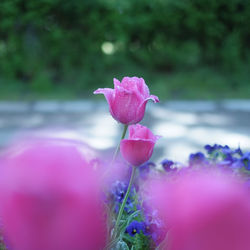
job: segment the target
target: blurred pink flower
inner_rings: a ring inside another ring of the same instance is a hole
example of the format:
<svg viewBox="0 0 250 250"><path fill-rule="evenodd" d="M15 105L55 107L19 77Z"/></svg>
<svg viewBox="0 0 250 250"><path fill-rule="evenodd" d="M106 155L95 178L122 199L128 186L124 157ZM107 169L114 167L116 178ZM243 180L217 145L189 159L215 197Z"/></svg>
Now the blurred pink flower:
<svg viewBox="0 0 250 250"><path fill-rule="evenodd" d="M23 148L16 147L14 151L9 151L6 155L2 157L0 163L1 167L0 180L0 211L1 221L3 226L4 238L10 250L62 250L103 249L106 242L106 217L100 197L100 191L98 183L98 179L93 170L75 145L67 143L48 141L38 141L27 145Z"/></svg>
<svg viewBox="0 0 250 250"><path fill-rule="evenodd" d="M139 124L135 124L137 125L133 125L129 126L129 139L123 139L121 142L120 147L121 153L125 160L131 164L133 166L138 166L149 160L153 152L154 146L156 142L160 137L155 135L146 127Z"/></svg>
<svg viewBox="0 0 250 250"><path fill-rule="evenodd" d="M149 90L143 78L133 77L124 77L121 82L114 78L114 89L108 88L100 88L95 91L94 94L104 94L105 97L109 105L110 112L113 118L119 122L127 125L131 124L135 124L139 122L143 119L146 105L147 101L151 99L155 102L159 102L158 96L150 95Z"/></svg>
<svg viewBox="0 0 250 250"><path fill-rule="evenodd" d="M205 171L193 173L186 173L176 176L176 180L162 180L151 183L149 190L149 195L152 206L159 211L159 216L169 228L167 240L167 247L163 249L174 250L250 250L250 208L249 195L240 181L224 173L218 172Z"/></svg>

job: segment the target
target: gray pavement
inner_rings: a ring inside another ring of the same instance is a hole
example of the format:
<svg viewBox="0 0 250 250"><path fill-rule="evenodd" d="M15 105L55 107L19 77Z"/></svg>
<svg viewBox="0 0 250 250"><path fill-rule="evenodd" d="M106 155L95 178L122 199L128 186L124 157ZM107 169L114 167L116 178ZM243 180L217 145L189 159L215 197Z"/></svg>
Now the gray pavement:
<svg viewBox="0 0 250 250"><path fill-rule="evenodd" d="M216 143L227 144L232 147L236 147L240 145L242 149L250 150L250 100L225 100L220 102L206 101L174 101L157 104L148 103L145 118L141 123L147 126L156 134L164 136L158 141L153 158L157 161L167 157L175 160L182 161L186 160L190 152L194 152L202 149L205 144L212 144ZM0 148L5 147L17 138L30 134L41 135L49 135L55 137L63 137L73 139L83 140L93 147L105 152L116 145L121 133L122 127L109 115L107 103L105 101L99 102L92 100L79 101L48 101L26 102L0 102Z"/></svg>

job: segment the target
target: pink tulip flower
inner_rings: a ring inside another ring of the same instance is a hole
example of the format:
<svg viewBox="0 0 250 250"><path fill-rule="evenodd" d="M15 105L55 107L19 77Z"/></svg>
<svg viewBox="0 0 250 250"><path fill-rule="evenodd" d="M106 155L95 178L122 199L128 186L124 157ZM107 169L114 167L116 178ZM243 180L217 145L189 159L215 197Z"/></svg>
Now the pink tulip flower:
<svg viewBox="0 0 250 250"><path fill-rule="evenodd" d="M155 135L146 127L139 124L135 124L137 125L130 125L129 128L129 139L125 139L121 140L120 148L123 158L133 166L138 166L149 160L152 155L155 143L161 137Z"/></svg>
<svg viewBox="0 0 250 250"><path fill-rule="evenodd" d="M43 142L40 141L32 143L24 148L15 148L14 152L8 152L5 156L0 159L0 210L1 224L3 227L3 236L9 250L76 250L89 249L98 250L104 248L106 241L106 217L100 197L100 189L98 183L98 179L94 172L76 146L65 143L51 143L51 141Z"/></svg>
<svg viewBox="0 0 250 250"><path fill-rule="evenodd" d="M133 77L124 77L121 82L114 78L114 89L108 88L100 88L95 91L94 94L104 94L105 97L109 105L109 109L111 114L113 118L119 122L127 125L131 124L135 124L141 121L144 117L145 109L147 103L151 98L155 103L159 101L158 97L150 94L149 90L143 78Z"/></svg>
<svg viewBox="0 0 250 250"><path fill-rule="evenodd" d="M177 176L175 180L166 180L153 182L149 192L149 197L152 197L151 203L154 208L158 210L161 218L168 227L169 230L165 249L172 250L250 250L250 208L249 195L239 180L233 178L227 174L219 172L215 172L205 171L207 172L187 173Z"/></svg>

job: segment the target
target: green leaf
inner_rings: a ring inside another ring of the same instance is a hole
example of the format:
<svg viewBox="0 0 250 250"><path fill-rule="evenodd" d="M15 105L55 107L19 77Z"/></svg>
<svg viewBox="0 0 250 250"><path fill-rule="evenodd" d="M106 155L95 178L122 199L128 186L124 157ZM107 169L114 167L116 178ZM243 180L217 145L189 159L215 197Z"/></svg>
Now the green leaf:
<svg viewBox="0 0 250 250"><path fill-rule="evenodd" d="M142 233L138 234L137 233L134 237L134 241L133 246L135 250L148 250L152 249L150 247L150 242L149 238Z"/></svg>
<svg viewBox="0 0 250 250"><path fill-rule="evenodd" d="M127 227L129 225L132 220L133 219L137 216L139 215L140 211L141 210L138 210L136 211L130 215L127 219Z"/></svg>
<svg viewBox="0 0 250 250"><path fill-rule="evenodd" d="M107 245L105 248L105 250L115 249L114 248L114 246L118 243L116 242L120 239L117 238L113 240L108 244Z"/></svg>
<svg viewBox="0 0 250 250"><path fill-rule="evenodd" d="M134 241L132 237L126 234L124 234L123 237L123 239L132 244L133 242L134 244Z"/></svg>

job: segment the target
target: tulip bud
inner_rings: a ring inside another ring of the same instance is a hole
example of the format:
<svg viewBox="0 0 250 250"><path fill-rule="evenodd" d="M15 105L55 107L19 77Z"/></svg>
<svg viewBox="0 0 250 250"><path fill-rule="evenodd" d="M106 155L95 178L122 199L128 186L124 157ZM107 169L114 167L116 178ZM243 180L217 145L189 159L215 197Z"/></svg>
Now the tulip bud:
<svg viewBox="0 0 250 250"><path fill-rule="evenodd" d="M128 139L124 139L122 140L120 145L121 153L125 160L131 164L133 166L138 166L149 160L152 155L155 143L160 137L161 136L156 136L146 127L139 124L135 124L137 125L133 125L129 126L129 137Z"/></svg>

